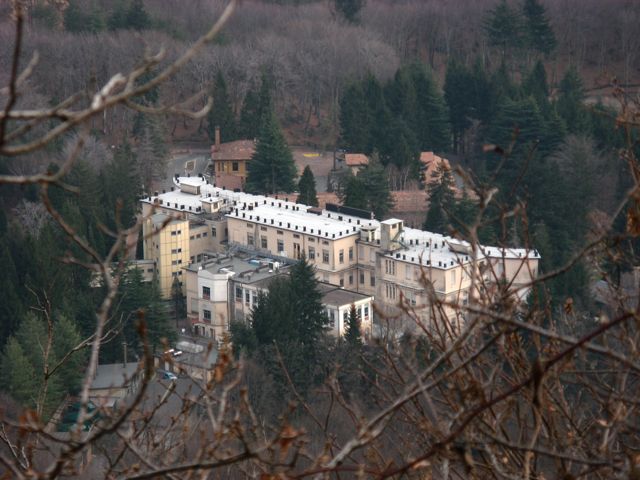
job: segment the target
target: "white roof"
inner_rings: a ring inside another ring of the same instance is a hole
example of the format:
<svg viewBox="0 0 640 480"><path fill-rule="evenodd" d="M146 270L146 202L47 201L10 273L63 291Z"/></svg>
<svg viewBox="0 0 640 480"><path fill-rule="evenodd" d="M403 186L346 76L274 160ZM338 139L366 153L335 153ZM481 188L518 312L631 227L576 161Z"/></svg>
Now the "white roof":
<svg viewBox="0 0 640 480"><path fill-rule="evenodd" d="M228 217L329 239L339 239L359 234L361 228L378 229L381 224L396 224L402 220L393 218L381 222L324 210L320 214L309 212L312 207L277 198L232 191L215 187L200 177L174 177L175 190L141 200L153 204L157 202L162 208L185 212L197 216L205 213L201 207L203 202L224 201ZM445 269L471 262L470 243L436 233L409 228L404 228L400 237L400 249L386 254L387 257L422 265ZM497 247L480 246L477 254L479 260L485 258L540 258L537 251L529 249L508 249ZM181 184L191 187L200 187L200 195L180 191Z"/></svg>

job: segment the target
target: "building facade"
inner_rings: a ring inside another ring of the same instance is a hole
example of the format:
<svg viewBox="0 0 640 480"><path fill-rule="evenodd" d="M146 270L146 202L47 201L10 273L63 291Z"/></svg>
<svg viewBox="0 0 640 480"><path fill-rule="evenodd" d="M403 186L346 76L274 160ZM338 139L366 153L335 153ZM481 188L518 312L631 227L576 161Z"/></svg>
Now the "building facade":
<svg viewBox="0 0 640 480"><path fill-rule="evenodd" d="M500 281L509 283L514 294L521 299L528 293L530 281L537 275L539 256L534 249L508 249L480 246L474 248L466 242L443 235L405 227L402 220L392 219L381 221L311 207L276 198L231 191L212 186L206 179L177 177L174 190L142 199L145 218L145 259L154 259L164 295L168 295L173 277L183 277L182 269L222 253L242 251L287 262L305 257L313 264L319 281L376 298L376 308L392 317L404 311L411 322L422 321L425 325L416 326L421 329L432 320L436 302L439 315L460 322L461 313L471 296L481 294ZM221 325L230 317L229 313L215 325ZM402 329L410 328L408 324L399 324Z"/></svg>

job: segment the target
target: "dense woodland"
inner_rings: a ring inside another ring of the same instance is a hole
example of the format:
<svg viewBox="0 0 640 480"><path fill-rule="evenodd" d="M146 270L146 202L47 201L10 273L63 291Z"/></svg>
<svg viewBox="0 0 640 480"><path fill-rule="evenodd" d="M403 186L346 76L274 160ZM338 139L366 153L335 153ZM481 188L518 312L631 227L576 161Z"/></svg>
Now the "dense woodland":
<svg viewBox="0 0 640 480"><path fill-rule="evenodd" d="M238 383L249 390L234 393L235 405L250 405L240 416L263 426L265 439L278 429L284 458L291 443L302 437L297 447L332 456L336 441L348 441L350 420L358 430L362 418L384 412L398 398L411 397L397 407L397 423L385 421L385 434L371 434L372 449L355 454L355 464L377 465L379 477L400 475L420 466L421 452L441 452L459 462L459 473L498 462L486 445L502 434L514 473L528 466L532 449L510 449L510 431L538 431L547 453L566 432L583 437L580 449L566 451L587 458L612 455L605 447L593 454L595 418L611 406L593 382L583 390L572 382L543 394L543 378L562 357L561 346L597 327L591 285L604 278L614 285L636 264L638 204L624 196L637 185L637 135L626 113L640 70L640 4L634 1L550 0L447 2L430 0L242 1L215 42L161 85L135 98L138 111L119 104L89 119L86 131L66 135L27 155L0 157L0 175L55 173L69 157L76 161L61 183L0 185L0 379L12 403L36 408L39 418L47 418L66 394L77 394L90 348L72 349L94 333L96 313L108 292L87 254L50 213L53 209L101 257L108 255L118 231L136 224L139 197L165 177L172 144L185 141L208 145L220 125L223 141L257 138L257 151L250 168L247 190L259 193L300 191L300 202L318 204L311 169L297 177L288 143L370 155L370 165L357 176L344 176L336 187L342 203L386 217L392 206L390 190L426 188L430 197L423 228L468 239L476 230L481 243L535 248L542 255L541 273L550 277L536 286L526 305L518 306L496 294L482 307L496 315L470 324L483 326L472 342L451 349L451 338L442 332L417 338L407 334L397 343L362 344L357 311L352 309L345 338L337 341L325 335L327 320L310 266L303 261L293 267L290 279L274 282L253 311L250 323L232 325L233 361L224 346L216 376L218 384L242 362ZM23 66L37 50L40 62L22 86L16 109L51 108L79 91L76 106L88 105L91 93L117 72L127 72L163 47L167 55L157 63L149 61L139 83L151 79L211 26L227 2L199 0L70 0L65 10L55 2L34 1L25 26ZM156 282L144 283L140 271L125 270L114 297L99 358L103 363L141 357L172 343L184 301L177 287L170 302L161 299ZM458 433L493 401L493 390L528 391L513 401L519 416L495 421L493 432L475 424L474 438L442 434L440 425L424 426L437 414L456 425L458 407L471 414ZM610 363L636 366L607 349L627 349L625 339L638 334L631 326L613 338L611 346L589 345L588 354L575 360L575 369L601 367L607 380ZM420 179L419 153L428 150L450 159L455 171L441 169L431 178ZM174 103L194 112L207 104L207 94L214 103L207 116L197 119L178 114L151 115L140 111ZM0 45L14 45L14 26L7 5L1 5ZM10 82L12 50L0 48L0 86ZM50 118L25 133L27 141L55 127L62 119ZM434 393L438 406L405 393L405 386ZM540 404L554 403L540 435ZM589 412L583 419L566 406L565 396ZM556 472L578 471L559 456ZM52 337L51 351L44 369L42 345ZM632 398L624 380L610 389ZM282 419L284 400L297 402ZM271 473L282 472L282 461L273 460ZM595 239L606 248L582 250ZM111 260L126 263L124 247ZM306 468L316 465L310 456L299 462ZM300 429L292 435L287 418ZM2 122L0 147L6 140Z"/></svg>

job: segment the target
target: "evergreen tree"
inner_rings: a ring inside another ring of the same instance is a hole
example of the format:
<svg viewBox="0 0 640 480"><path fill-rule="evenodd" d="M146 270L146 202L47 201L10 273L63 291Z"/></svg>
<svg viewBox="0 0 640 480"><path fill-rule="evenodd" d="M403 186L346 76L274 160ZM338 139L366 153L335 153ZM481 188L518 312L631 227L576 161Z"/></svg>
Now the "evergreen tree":
<svg viewBox="0 0 640 480"><path fill-rule="evenodd" d="M208 114L208 130L209 136L212 141L215 139L215 128L220 127L221 142L229 142L237 139L235 116L233 112L227 91L227 87L222 73L218 70L213 91L213 105Z"/></svg>
<svg viewBox="0 0 640 480"><path fill-rule="evenodd" d="M556 48L557 42L553 31L546 16L546 11L544 6L537 0L524 0L523 9L525 32L526 30L526 40L528 47L548 56Z"/></svg>
<svg viewBox="0 0 640 480"><path fill-rule="evenodd" d="M449 120L449 116L444 98L438 90L436 83L423 65L415 64L410 67L416 95L416 122L413 127L421 151L445 151L450 148L451 140Z"/></svg>
<svg viewBox="0 0 640 480"><path fill-rule="evenodd" d="M149 284L145 285L146 289L147 302L144 306L145 320L147 327L149 343L153 352L158 351L165 343L170 344L176 341L176 332L171 323L167 309L167 305L163 300L161 294L158 280L155 278Z"/></svg>
<svg viewBox="0 0 640 480"><path fill-rule="evenodd" d="M366 210L368 207L366 187L361 179L353 175L348 175L344 181L344 184L341 190L341 201L346 206Z"/></svg>
<svg viewBox="0 0 640 480"><path fill-rule="evenodd" d="M2 374L2 388L13 398L23 406L34 407L36 402L39 390L38 382L36 377L37 373L26 355L22 346L15 337L11 337L6 344L4 350L0 366Z"/></svg>
<svg viewBox="0 0 640 480"><path fill-rule="evenodd" d="M344 19L350 23L357 23L360 11L365 4L365 0L334 0L334 5L336 10Z"/></svg>
<svg viewBox="0 0 640 480"><path fill-rule="evenodd" d="M311 170L310 166L307 165L304 169L298 184L299 195L297 199L297 203L312 206L318 206L318 202L313 172Z"/></svg>
<svg viewBox="0 0 640 480"><path fill-rule="evenodd" d="M346 343L350 349L357 351L361 348L363 344L362 340L361 327L360 329L361 321L358 312L354 304L351 304L350 310L347 322L344 338Z"/></svg>
<svg viewBox="0 0 640 480"><path fill-rule="evenodd" d="M362 87L359 83L355 83L348 86L340 102L340 113L339 117L340 125L340 143L343 148L350 152L359 153L369 153L371 142L370 134L371 126L369 108Z"/></svg>
<svg viewBox="0 0 640 480"><path fill-rule="evenodd" d="M392 120L392 116L386 104L382 87L375 76L369 74L363 81L363 91L367 104L368 114L367 119L369 126L369 145L363 153L369 155L375 150L387 152L391 149L387 145L393 141L393 139L389 140L388 127Z"/></svg>
<svg viewBox="0 0 640 480"><path fill-rule="evenodd" d="M117 230L118 219L122 227L127 228L135 223L139 205L138 200L142 192L140 179L136 174L138 170L137 161L129 143L125 142L122 146L118 147L111 162L105 166L102 176L104 199L103 205L106 211L106 223L113 231ZM119 219L116 217L119 212Z"/></svg>
<svg viewBox="0 0 640 480"><path fill-rule="evenodd" d="M472 114L473 105L474 79L470 72L462 65L456 61L450 61L447 67L444 88L444 97L448 106L449 116L453 137L453 147L455 151L458 151L460 143L465 131L471 124L470 118Z"/></svg>
<svg viewBox="0 0 640 480"><path fill-rule="evenodd" d="M526 94L531 96L535 99L538 106L544 110L547 110L549 105L549 90L545 68L542 62L538 60L529 74L526 78L523 84L523 89Z"/></svg>
<svg viewBox="0 0 640 480"><path fill-rule="evenodd" d="M71 0L64 12L64 16L63 21L65 30L72 33L78 33L86 31L89 29L89 17L82 11L77 2L77 0Z"/></svg>
<svg viewBox="0 0 640 480"><path fill-rule="evenodd" d="M315 276L315 267L311 264L304 257L292 267L290 274L290 280L291 295L293 302L293 306L296 316L296 321L299 341L305 346L305 350L310 354L314 351L319 338L324 332L328 324L328 319L322 303L322 294L317 286L317 280Z"/></svg>
<svg viewBox="0 0 640 480"><path fill-rule="evenodd" d="M149 28L151 24L151 21L148 14L145 9L143 0L132 0L128 10L127 9L126 23L127 27L131 29L138 30L143 30Z"/></svg>
<svg viewBox="0 0 640 480"><path fill-rule="evenodd" d="M113 10L109 16L107 23L109 30L114 31L127 28L127 8L126 4L124 0L118 0Z"/></svg>
<svg viewBox="0 0 640 480"><path fill-rule="evenodd" d="M176 326L180 320L185 320L187 313L185 297L182 290L178 277L174 277L172 284L171 291L171 298Z"/></svg>
<svg viewBox="0 0 640 480"><path fill-rule="evenodd" d="M376 218L382 220L388 212L393 206L393 200L389 188L387 177L383 167L375 153L370 159L370 161L366 168L360 172L357 178L363 185L367 201L367 208L374 213Z"/></svg>
<svg viewBox="0 0 640 480"><path fill-rule="evenodd" d="M240 117L240 134L243 138L252 139L257 138L260 130L261 119L260 108L260 103L258 94L253 90L249 90L244 99Z"/></svg>
<svg viewBox="0 0 640 480"><path fill-rule="evenodd" d="M0 238L0 263L3 272L0 276L0 345L3 345L6 341L15 331L23 312L23 305L16 289L20 284L14 261L7 245L4 240Z"/></svg>
<svg viewBox="0 0 640 480"><path fill-rule="evenodd" d="M517 48L521 45L522 39L520 34L521 30L521 18L517 11L511 8L505 0L501 0L493 9L489 11L484 20L484 29L490 45L497 47L501 50L503 64L507 59L507 53L510 49Z"/></svg>
<svg viewBox="0 0 640 480"><path fill-rule="evenodd" d="M80 342L80 336L74 324L64 317L57 316L54 320L51 342L53 346L45 358L45 350L49 337L48 329L44 320L30 313L23 318L17 331L9 340L5 348L0 368L4 381L4 388L25 406L34 407L41 400L40 409L45 418L56 408L65 393L75 393L79 386L82 373L82 367L86 361L82 351L71 353L64 362L57 366Z"/></svg>
<svg viewBox="0 0 640 480"><path fill-rule="evenodd" d="M571 66L567 71L560 82L558 99L556 103L557 112L564 121L569 133L576 133L587 132L589 125L583 102L585 97L583 83L575 67Z"/></svg>
<svg viewBox="0 0 640 480"><path fill-rule="evenodd" d="M444 234L446 234L450 225L450 215L454 210L455 204L454 189L454 180L450 170L442 162L433 174L432 179L428 185L429 197L429 206L426 219L423 228L428 231Z"/></svg>
<svg viewBox="0 0 640 480"><path fill-rule="evenodd" d="M282 192L292 192L295 188L296 169L292 154L284 138L273 112L265 113L255 152L248 166L248 174L246 186L247 191L260 194Z"/></svg>
<svg viewBox="0 0 640 480"><path fill-rule="evenodd" d="M489 78L488 77L480 59L478 57L471 72L471 82L470 103L472 107L470 113L472 117L479 120L486 125L492 117L495 100L496 96Z"/></svg>

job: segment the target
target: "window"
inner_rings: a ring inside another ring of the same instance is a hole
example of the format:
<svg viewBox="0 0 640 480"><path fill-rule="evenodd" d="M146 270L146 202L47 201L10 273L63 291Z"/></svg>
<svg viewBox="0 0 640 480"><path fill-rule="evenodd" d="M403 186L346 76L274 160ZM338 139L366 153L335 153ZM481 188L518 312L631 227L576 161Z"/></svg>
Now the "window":
<svg viewBox="0 0 640 480"><path fill-rule="evenodd" d="M238 286L237 286L235 290L235 297L237 301L241 301L242 299L242 288Z"/></svg>
<svg viewBox="0 0 640 480"><path fill-rule="evenodd" d="M283 240L278 239L277 242L277 248L278 252L280 252L284 251L284 244Z"/></svg>
<svg viewBox="0 0 640 480"><path fill-rule="evenodd" d="M252 246L254 246L254 237L253 233L247 233L247 245Z"/></svg>
<svg viewBox="0 0 640 480"><path fill-rule="evenodd" d="M329 245L329 241L325 240L323 240L322 243L324 245Z"/></svg>
<svg viewBox="0 0 640 480"><path fill-rule="evenodd" d="M339 284L342 288L344 285L344 277L341 276L339 280Z"/></svg>
<svg viewBox="0 0 640 480"><path fill-rule="evenodd" d="M180 235L181 234L181 230L177 230L177 235Z"/></svg>
<svg viewBox="0 0 640 480"><path fill-rule="evenodd" d="M360 274L359 278L360 284L363 284L364 286L365 280L365 276L364 272L360 272Z"/></svg>
<svg viewBox="0 0 640 480"><path fill-rule="evenodd" d="M376 285L376 281L375 274L372 273L370 276L370 284L372 287Z"/></svg>
<svg viewBox="0 0 640 480"><path fill-rule="evenodd" d="M348 317L349 313L346 309L343 313L343 320L345 323L345 325L348 320Z"/></svg>
<svg viewBox="0 0 640 480"><path fill-rule="evenodd" d="M202 297L207 300L210 299L210 287L203 286L202 289Z"/></svg>
<svg viewBox="0 0 640 480"><path fill-rule="evenodd" d="M253 224L251 223L246 223L246 227L251 229L253 228Z"/></svg>
<svg viewBox="0 0 640 480"><path fill-rule="evenodd" d="M203 232L202 235L203 238L208 236L208 232Z"/></svg>
<svg viewBox="0 0 640 480"><path fill-rule="evenodd" d="M363 318L368 318L369 314L369 307L370 306L366 305L364 307L364 313Z"/></svg>
<svg viewBox="0 0 640 480"><path fill-rule="evenodd" d="M249 291L245 291L245 304L249 304L250 302L250 293Z"/></svg>
<svg viewBox="0 0 640 480"><path fill-rule="evenodd" d="M203 313L204 320L211 320L211 311L204 308Z"/></svg>
<svg viewBox="0 0 640 480"><path fill-rule="evenodd" d="M254 305L257 304L257 295L254 291L252 294L252 302Z"/></svg>
<svg viewBox="0 0 640 480"><path fill-rule="evenodd" d="M396 298L396 287L394 284L386 283L385 285L386 297L391 300L395 300Z"/></svg>
<svg viewBox="0 0 640 480"><path fill-rule="evenodd" d="M196 257L192 256L190 258L190 263L194 263L195 262L195 258Z"/></svg>
<svg viewBox="0 0 640 480"><path fill-rule="evenodd" d="M309 238L308 236L308 242L311 243L315 243L315 238L310 236Z"/></svg>
<svg viewBox="0 0 640 480"><path fill-rule="evenodd" d="M342 249L340 250L339 251L339 262L340 264L344 263L344 250Z"/></svg>
<svg viewBox="0 0 640 480"><path fill-rule="evenodd" d="M300 237L300 235L298 234L294 234L293 237L297 239L301 238Z"/></svg>
<svg viewBox="0 0 640 480"><path fill-rule="evenodd" d="M349 285L353 285L353 273L349 273Z"/></svg>
<svg viewBox="0 0 640 480"><path fill-rule="evenodd" d="M353 247L349 247L349 261L353 261L354 255Z"/></svg>
<svg viewBox="0 0 640 480"><path fill-rule="evenodd" d="M178 264L178 260L173 260L172 263L172 265L176 265Z"/></svg>
<svg viewBox="0 0 640 480"><path fill-rule="evenodd" d="M387 274L394 275L395 277L396 272L396 268L395 261L387 259L385 261L385 273Z"/></svg>
<svg viewBox="0 0 640 480"><path fill-rule="evenodd" d="M175 236L177 235L177 231L171 231L171 236Z"/></svg>
<svg viewBox="0 0 640 480"><path fill-rule="evenodd" d="M196 237L196 239L201 238L201 234L197 234Z"/></svg>
<svg viewBox="0 0 640 480"><path fill-rule="evenodd" d="M211 233L212 237L216 237L217 236L217 232L216 227L212 227L211 229Z"/></svg>
<svg viewBox="0 0 640 480"><path fill-rule="evenodd" d="M268 248L267 237L265 236L261 236L261 248L266 249Z"/></svg>
<svg viewBox="0 0 640 480"><path fill-rule="evenodd" d="M232 171L236 172L239 171L239 163L237 162L232 162Z"/></svg>
<svg viewBox="0 0 640 480"><path fill-rule="evenodd" d="M279 230L277 230L277 235L283 235L283 231Z"/></svg>
<svg viewBox="0 0 640 480"><path fill-rule="evenodd" d="M172 249L171 252L171 254L175 254L178 253L178 249Z"/></svg>
<svg viewBox="0 0 640 480"><path fill-rule="evenodd" d="M308 248L308 256L309 260L314 260L315 258L315 248L310 246Z"/></svg>
<svg viewBox="0 0 640 480"><path fill-rule="evenodd" d="M322 259L323 263L329 263L329 251L323 249L322 254Z"/></svg>
<svg viewBox="0 0 640 480"><path fill-rule="evenodd" d="M329 318L329 324L331 328L335 328L335 313L333 310L329 310L328 314Z"/></svg>

